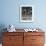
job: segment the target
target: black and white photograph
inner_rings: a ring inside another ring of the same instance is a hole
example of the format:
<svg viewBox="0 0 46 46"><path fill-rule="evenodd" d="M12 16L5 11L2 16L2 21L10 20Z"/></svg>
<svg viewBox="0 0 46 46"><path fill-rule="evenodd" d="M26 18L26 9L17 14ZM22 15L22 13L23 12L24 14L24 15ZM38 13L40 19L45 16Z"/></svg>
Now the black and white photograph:
<svg viewBox="0 0 46 46"><path fill-rule="evenodd" d="M32 10L34 10L32 5L22 5L20 8L20 21L23 22L32 22L33 18L34 14L33 16L34 12L33 14L34 11Z"/></svg>

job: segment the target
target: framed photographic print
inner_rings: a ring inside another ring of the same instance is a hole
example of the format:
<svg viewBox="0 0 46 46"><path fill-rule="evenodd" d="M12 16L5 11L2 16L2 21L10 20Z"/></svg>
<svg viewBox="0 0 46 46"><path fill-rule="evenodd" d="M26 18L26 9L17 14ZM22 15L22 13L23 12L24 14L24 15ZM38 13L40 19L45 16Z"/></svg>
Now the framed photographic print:
<svg viewBox="0 0 46 46"><path fill-rule="evenodd" d="M34 6L32 5L21 5L20 8L20 21L23 22L33 22L34 20Z"/></svg>

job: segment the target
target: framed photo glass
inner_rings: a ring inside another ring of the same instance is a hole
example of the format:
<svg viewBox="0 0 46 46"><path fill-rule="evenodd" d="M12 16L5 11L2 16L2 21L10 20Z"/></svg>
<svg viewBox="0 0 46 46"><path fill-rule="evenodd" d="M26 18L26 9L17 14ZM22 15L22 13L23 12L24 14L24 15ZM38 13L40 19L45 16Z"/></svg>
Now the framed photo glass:
<svg viewBox="0 0 46 46"><path fill-rule="evenodd" d="M32 5L20 5L20 21L23 22L33 22L34 20L34 6Z"/></svg>

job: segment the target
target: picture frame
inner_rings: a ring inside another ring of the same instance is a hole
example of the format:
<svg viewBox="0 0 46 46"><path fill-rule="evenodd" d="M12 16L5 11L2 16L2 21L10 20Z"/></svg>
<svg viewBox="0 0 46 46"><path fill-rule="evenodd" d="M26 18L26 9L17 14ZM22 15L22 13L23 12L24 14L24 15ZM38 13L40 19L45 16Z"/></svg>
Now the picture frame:
<svg viewBox="0 0 46 46"><path fill-rule="evenodd" d="M32 5L20 5L20 22L33 22L34 20L34 6Z"/></svg>

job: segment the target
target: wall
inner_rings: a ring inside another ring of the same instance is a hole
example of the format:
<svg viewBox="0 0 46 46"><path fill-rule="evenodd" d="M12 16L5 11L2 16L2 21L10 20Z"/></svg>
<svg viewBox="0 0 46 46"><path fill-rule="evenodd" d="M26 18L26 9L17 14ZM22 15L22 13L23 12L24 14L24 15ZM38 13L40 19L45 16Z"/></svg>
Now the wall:
<svg viewBox="0 0 46 46"><path fill-rule="evenodd" d="M7 26L7 25L12 24L17 28L25 28L34 27L38 27L40 24L41 27L45 27L46 29L46 20L45 22L46 18L46 7L45 3L46 5L46 0L1 0L1 11L0 20L0 24L3 24ZM20 9L20 5L34 5L34 11L35 21L30 23L21 23L19 19L21 18L19 16L21 15L19 14L20 10L19 7Z"/></svg>

